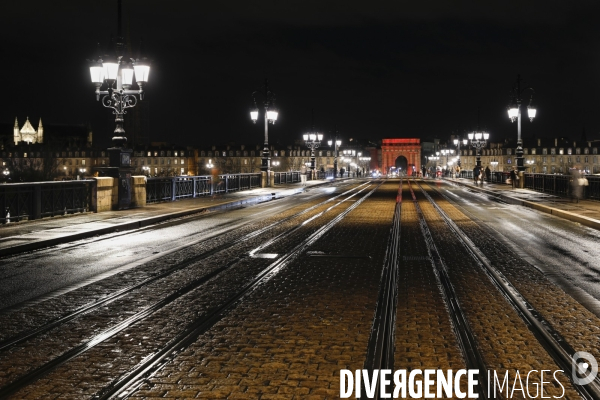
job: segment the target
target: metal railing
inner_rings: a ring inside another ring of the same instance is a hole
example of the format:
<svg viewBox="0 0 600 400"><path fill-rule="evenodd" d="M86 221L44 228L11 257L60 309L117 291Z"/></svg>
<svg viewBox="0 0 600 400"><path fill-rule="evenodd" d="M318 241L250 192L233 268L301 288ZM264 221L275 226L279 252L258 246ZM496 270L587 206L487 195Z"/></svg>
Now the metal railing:
<svg viewBox="0 0 600 400"><path fill-rule="evenodd" d="M300 175L300 171L290 171L288 172L274 172L274 182L276 185L279 184L296 183L301 181Z"/></svg>
<svg viewBox="0 0 600 400"><path fill-rule="evenodd" d="M571 175L555 174L524 173L524 188L530 189L541 192L566 197L571 196L573 185ZM600 175L585 175L589 186L584 186L582 192L582 198L593 199L600 200ZM491 173L489 183L501 183L506 184L510 176L509 172L496 171ZM473 179L473 170L463 170L460 174L460 178Z"/></svg>
<svg viewBox="0 0 600 400"><path fill-rule="evenodd" d="M491 183L502 183L506 184L506 180L510 177L510 172L495 171L491 171L489 177L484 174L484 181ZM469 179L473 179L473 170L462 170L459 175L460 178Z"/></svg>
<svg viewBox="0 0 600 400"><path fill-rule="evenodd" d="M167 201L173 201L183 198L191 198L210 195L217 193L220 194L236 191L247 190L261 186L261 174L253 173L255 174L225 174L219 175L219 181L213 180L213 176L195 176L163 178L148 178L146 185L146 203L152 203Z"/></svg>
<svg viewBox="0 0 600 400"><path fill-rule="evenodd" d="M63 215L89 211L92 206L92 197L96 184L96 180L82 180L78 181L48 182L6 184L0 185L0 223L6 223L37 219L50 216Z"/></svg>
<svg viewBox="0 0 600 400"><path fill-rule="evenodd" d="M525 180L524 184L526 188L546 193L550 193L560 196L570 196L573 186L572 178L570 175L552 174L545 174L529 173L525 175ZM588 182L588 186L584 186L582 192L582 198L595 199L600 200L600 176L596 175L586 175L585 177Z"/></svg>

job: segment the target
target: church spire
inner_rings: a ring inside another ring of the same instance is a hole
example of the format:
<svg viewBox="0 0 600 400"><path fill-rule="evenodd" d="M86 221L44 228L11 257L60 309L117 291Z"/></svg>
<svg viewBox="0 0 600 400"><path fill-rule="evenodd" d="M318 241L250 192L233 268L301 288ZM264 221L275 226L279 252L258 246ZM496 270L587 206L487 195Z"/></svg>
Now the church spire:
<svg viewBox="0 0 600 400"><path fill-rule="evenodd" d="M44 129L43 130L42 120L40 116L37 133L37 143L43 143Z"/></svg>
<svg viewBox="0 0 600 400"><path fill-rule="evenodd" d="M15 117L15 121L13 130L13 134L14 144L17 145L21 139L20 131L17 117Z"/></svg>

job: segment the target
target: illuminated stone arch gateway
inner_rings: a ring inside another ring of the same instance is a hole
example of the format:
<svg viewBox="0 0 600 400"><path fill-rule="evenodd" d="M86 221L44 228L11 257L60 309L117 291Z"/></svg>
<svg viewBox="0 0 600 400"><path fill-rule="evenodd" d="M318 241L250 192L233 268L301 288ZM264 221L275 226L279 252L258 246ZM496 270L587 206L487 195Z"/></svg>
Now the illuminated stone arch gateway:
<svg viewBox="0 0 600 400"><path fill-rule="evenodd" d="M396 160L400 157L404 157L407 162L407 175L413 175L420 171L421 167L420 163L421 157L421 150L420 139L414 138L409 138L405 139L382 139L382 172L387 173L391 167L396 167Z"/></svg>

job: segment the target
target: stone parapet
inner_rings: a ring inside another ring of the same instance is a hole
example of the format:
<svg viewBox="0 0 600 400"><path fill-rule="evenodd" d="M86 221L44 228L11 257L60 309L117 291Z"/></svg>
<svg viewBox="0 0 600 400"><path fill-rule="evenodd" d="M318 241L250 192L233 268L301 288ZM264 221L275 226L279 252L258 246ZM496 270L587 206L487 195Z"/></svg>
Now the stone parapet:
<svg viewBox="0 0 600 400"><path fill-rule="evenodd" d="M96 177L96 192L93 194L92 203L96 206L92 208L97 212L109 211L118 205L118 188L117 186L118 180L111 177Z"/></svg>
<svg viewBox="0 0 600 400"><path fill-rule="evenodd" d="M147 181L145 176L132 176L132 189L131 208L138 208L146 206L146 183Z"/></svg>
<svg viewBox="0 0 600 400"><path fill-rule="evenodd" d="M109 211L118 209L119 205L118 192L118 179L110 177L96 177L96 189L92 199L92 209L97 212ZM146 207L146 177L142 176L134 176L131 178L132 189L131 208Z"/></svg>

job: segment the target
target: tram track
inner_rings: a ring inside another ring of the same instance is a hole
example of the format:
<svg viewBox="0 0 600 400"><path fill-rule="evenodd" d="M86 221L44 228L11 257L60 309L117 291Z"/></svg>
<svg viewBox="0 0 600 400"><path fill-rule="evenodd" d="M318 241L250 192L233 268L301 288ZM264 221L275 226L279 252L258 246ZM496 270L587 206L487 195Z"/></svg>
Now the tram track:
<svg viewBox="0 0 600 400"><path fill-rule="evenodd" d="M417 183L422 194L426 199L428 203L432 205L456 239L460 242L467 253L475 262L519 316L548 354L561 369L563 369L580 396L586 399L600 399L600 383L598 378L586 385L580 385L574 382L572 378L574 371L579 360L574 360L573 356L576 352L558 331L554 329L549 321L527 301L526 297L505 277L503 273L490 262L483 252L437 203L421 185ZM436 188L431 189L442 197Z"/></svg>
<svg viewBox="0 0 600 400"><path fill-rule="evenodd" d="M368 342L364 368L372 374L376 370L394 370L394 343L398 289L399 258L400 246L402 194L402 180L401 178L398 191L392 224L388 241L385 258L379 285L379 292L374 317ZM381 392L379 388L381 382L377 381L374 390L377 400ZM364 386L361 393L366 393Z"/></svg>
<svg viewBox="0 0 600 400"><path fill-rule="evenodd" d="M461 349L467 369L478 370L480 377L485 377L487 369L480 351L474 334L470 326L466 313L458 299L458 297L448 274L448 268L443 258L440 254L437 248L413 189L409 180L408 185L417 213L422 234L425 240L428 254L443 298L446 304L458 344ZM480 398L495 398L488 395L487 381L484 379L478 379L478 390Z"/></svg>
<svg viewBox="0 0 600 400"><path fill-rule="evenodd" d="M235 243L237 244L245 242L257 237L288 221L302 216L324 205L351 194L366 184L357 187L330 198L294 214L281 219L262 228L249 233L240 238L235 238L186 260L166 270L140 282L123 288L98 300L83 306L69 313L50 321L43 325L7 339L0 341L0 352L57 327L109 304L139 289L184 269L195 263L206 259L230 247ZM208 240L204 237L188 243L183 246L178 246L166 252L160 253L160 258L178 251L184 247L189 247ZM135 267L158 257L155 256L131 263L131 267ZM229 230L210 238L215 240L229 233ZM326 211L330 211L333 207L329 207ZM120 269L128 269L127 265Z"/></svg>
<svg viewBox="0 0 600 400"><path fill-rule="evenodd" d="M126 398L149 378L167 364L173 357L195 341L198 337L223 318L226 314L230 310L247 295L260 285L265 283L269 280L278 272L290 263L345 217L349 213L356 208L372 194L379 187L377 186L355 202L340 214L305 239L290 251L265 268L255 279L229 298L223 305L209 314L195 321L184 331L172 340L170 344L166 346L132 370L120 379L114 381L104 390L92 397L95 399Z"/></svg>
<svg viewBox="0 0 600 400"><path fill-rule="evenodd" d="M195 280L168 296L130 317L118 324L107 329L79 346L68 351L58 358L41 366L0 389L0 398L3 398L31 383L98 344L117 334L138 321L145 318L170 303L190 292L231 267L239 260L231 260L228 264L213 271L209 274ZM290 252L279 258L259 274L239 292L229 297L223 306L214 309L188 326L185 330L185 336L196 335L196 337L217 321L242 298L255 287L272 275L276 273L299 254L305 247L311 244L371 194L376 188L356 201L327 224L313 233ZM90 312L130 293L134 290L156 281L227 248L231 247L232 243L228 242L184 262L185 265L178 265L156 276L139 283L123 289L110 298L91 304L73 313L64 316L34 331L3 341L0 348L5 350L19 343L23 343L30 339ZM320 217L340 204L368 189L369 184L363 184L293 215L280 220L261 229L250 233L243 238L237 238L234 242L246 241L257 237L278 225L297 217L344 196L349 196L316 215ZM288 230L287 234L279 234L279 238L288 237L291 231L297 230L299 225ZM124 380L110 387L116 388L128 386ZM180 340L169 341L172 343L179 342L184 339L179 335ZM252 255L266 246L259 246ZM170 350L165 353L172 354L174 350ZM98 398L105 398L104 392Z"/></svg>

